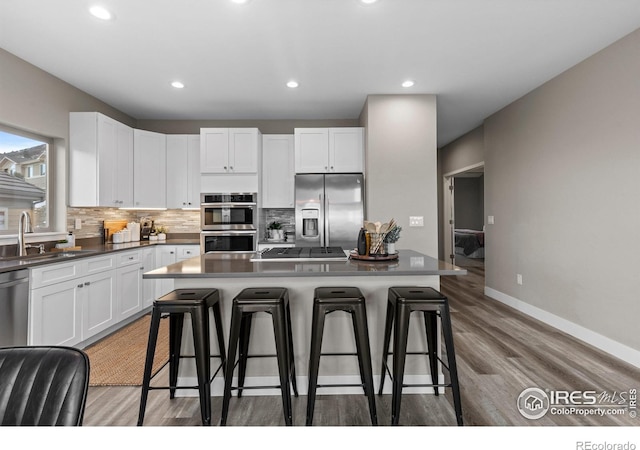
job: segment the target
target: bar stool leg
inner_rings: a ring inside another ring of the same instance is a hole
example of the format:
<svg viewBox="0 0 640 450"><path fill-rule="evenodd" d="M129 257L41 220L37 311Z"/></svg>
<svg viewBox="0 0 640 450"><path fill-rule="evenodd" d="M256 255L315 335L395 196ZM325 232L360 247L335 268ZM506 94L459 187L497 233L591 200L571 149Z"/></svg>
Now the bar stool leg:
<svg viewBox="0 0 640 450"><path fill-rule="evenodd" d="M220 305L217 301L212 307L214 320L216 329L217 339L218 345L222 368L222 372L223 376L225 371L227 362L225 352L225 344L223 332L223 324Z"/></svg>
<svg viewBox="0 0 640 450"><path fill-rule="evenodd" d="M161 316L160 311L154 308L152 312L148 343L147 348L145 364L142 387L139 414L137 425L142 427L144 418L150 382L158 333Z"/></svg>
<svg viewBox="0 0 640 450"><path fill-rule="evenodd" d="M455 355L450 314L448 303L445 303L440 306L441 314L441 322L445 343L449 369L449 375L451 379L452 391L457 422L459 426L463 426L463 421L459 383Z"/></svg>
<svg viewBox="0 0 640 450"><path fill-rule="evenodd" d="M194 309L191 313L196 367L198 381L202 421L203 425L211 425L211 406L210 383L210 354L209 333L208 314L207 307L203 307Z"/></svg>
<svg viewBox="0 0 640 450"><path fill-rule="evenodd" d="M381 376L379 390L378 395L382 395L385 378L387 371L387 364L389 353L389 348L395 315L395 303L391 299L391 294L389 294L389 298L387 304L383 349L383 353L381 371Z"/></svg>
<svg viewBox="0 0 640 450"><path fill-rule="evenodd" d="M246 369L247 363L250 334L252 323L253 313L243 313L239 341L239 363L238 390L237 395L239 399L242 396L246 373Z"/></svg>
<svg viewBox="0 0 640 450"><path fill-rule="evenodd" d="M292 323L289 302L286 302L286 319L288 335L288 344L290 360L290 375L293 392L295 397L298 397L298 393L296 376L295 367L295 360L293 348Z"/></svg>
<svg viewBox="0 0 640 450"><path fill-rule="evenodd" d="M290 368L290 361L289 350L287 341L286 320L285 306L281 304L273 308L271 312L273 323L276 346L276 350L281 388L282 397L285 422L287 426L292 426L292 412L289 374Z"/></svg>
<svg viewBox="0 0 640 450"><path fill-rule="evenodd" d="M229 341L227 356L227 362L224 379L225 383L220 426L225 426L226 424L230 400L231 394L232 381L239 338L242 319L242 313L239 307L234 305L232 313Z"/></svg>
<svg viewBox="0 0 640 450"><path fill-rule="evenodd" d="M314 302L312 316L312 330L310 354L309 367L309 383L307 399L307 410L306 425L311 427L313 420L316 392L322 343L325 315L324 309L318 304Z"/></svg>
<svg viewBox="0 0 640 450"><path fill-rule="evenodd" d="M423 311L427 342L427 351L429 359L431 377L433 384L438 384L439 380L438 375L438 362L437 357L438 343L437 320L437 313L430 311ZM434 385L434 390L435 396L439 396L439 387Z"/></svg>
<svg viewBox="0 0 640 450"><path fill-rule="evenodd" d="M365 394L368 398L371 422L375 427L377 424L377 418L374 389L369 338L366 316L366 309L363 303L355 306L352 314L354 318L355 334L357 344L358 355Z"/></svg>
<svg viewBox="0 0 640 450"><path fill-rule="evenodd" d="M391 425L398 425L399 421L403 382L407 343L408 338L409 320L411 311L409 307L403 305L399 302L396 303L395 326L393 356L393 381L392 404L392 418Z"/></svg>
<svg viewBox="0 0 640 450"><path fill-rule="evenodd" d="M358 362L359 369L360 379L363 389L365 396L367 396L367 390L365 384L364 372L363 365L361 344L358 333L358 324L356 318L356 311L346 311L350 315L352 322L356 347L356 354Z"/></svg>
<svg viewBox="0 0 640 450"><path fill-rule="evenodd" d="M170 335L169 342L170 346L169 363L169 375L170 399L175 398L180 359L183 326L184 320L184 313L172 313L169 315L170 329Z"/></svg>

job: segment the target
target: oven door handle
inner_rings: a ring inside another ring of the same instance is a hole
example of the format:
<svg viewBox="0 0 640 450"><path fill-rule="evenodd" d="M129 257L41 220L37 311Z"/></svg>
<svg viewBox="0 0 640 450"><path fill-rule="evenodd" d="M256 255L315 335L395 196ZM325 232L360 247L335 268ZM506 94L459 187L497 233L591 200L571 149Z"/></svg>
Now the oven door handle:
<svg viewBox="0 0 640 450"><path fill-rule="evenodd" d="M212 208L210 207L219 208L228 208L253 207L257 206L257 203L253 202L248 202L246 203L201 203L201 208Z"/></svg>
<svg viewBox="0 0 640 450"><path fill-rule="evenodd" d="M257 234L257 230L221 230L217 231L206 231L201 233L206 236L225 235L242 235Z"/></svg>

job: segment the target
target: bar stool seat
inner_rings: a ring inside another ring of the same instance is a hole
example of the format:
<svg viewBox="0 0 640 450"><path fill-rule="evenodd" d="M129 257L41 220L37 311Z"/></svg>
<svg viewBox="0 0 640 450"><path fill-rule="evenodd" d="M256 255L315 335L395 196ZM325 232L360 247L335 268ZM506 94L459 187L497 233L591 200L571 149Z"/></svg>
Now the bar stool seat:
<svg viewBox="0 0 640 450"><path fill-rule="evenodd" d="M221 420L221 425L226 425L232 390L237 390L240 398L244 389L271 388L280 388L282 397L284 418L286 425L292 426L292 412L290 382L295 396L298 396L296 381L292 336L291 317L287 288L271 287L269 288L248 288L241 291L233 300L231 323L228 352L228 362L225 372L225 384ZM264 311L272 316L276 347L276 355L248 354L248 350L253 314ZM276 386L244 386L246 372L247 360L256 357L277 357L280 384ZM237 386L232 386L233 373L236 365L239 365ZM239 349L238 362L235 361Z"/></svg>
<svg viewBox="0 0 640 450"><path fill-rule="evenodd" d="M386 373L389 372L393 384L392 399L392 425L398 425L403 387L416 386L432 386L437 397L440 387L451 387L453 396L455 413L458 425L463 425L461 402L451 323L448 299L438 291L430 287L404 286L389 288L385 328L379 396L382 392ZM430 371L432 380L432 384L403 384L405 360L407 354L425 354L429 356ZM427 339L427 352L406 352L407 346L410 314L414 312L423 312ZM438 334L437 321L440 317L446 352L448 365L443 362L438 355ZM438 384L438 361L449 371L450 383ZM392 328L394 332L393 351L393 363L391 372L388 366L389 347Z"/></svg>
<svg viewBox="0 0 640 450"><path fill-rule="evenodd" d="M170 390L170 398L174 398L176 389L198 389L199 394L202 421L203 425L211 425L211 381L226 366L226 360L224 346L223 327L220 306L220 298L218 289L177 289L155 300L153 306L142 387L138 426L143 424L149 390L166 389ZM168 316L170 322L169 341L169 360L162 367L169 363L169 386L150 386L150 382L158 373L152 374L153 363L160 321ZM198 386L177 386L179 363L181 358L195 358ZM194 355L181 355L182 333L185 313L190 313L194 346ZM209 308L213 313L219 349L219 355L210 355L209 314ZM220 358L221 364L211 377L210 357Z"/></svg>
<svg viewBox="0 0 640 450"><path fill-rule="evenodd" d="M377 425L377 415L376 411L369 339L366 314L365 299L360 289L353 287L323 287L314 289L314 298L312 318L311 343L309 366L309 381L306 426L312 425L313 420L316 392L317 388L341 386L345 387L354 386L362 386L365 394L368 398L370 416L372 425ZM356 353L321 353L325 316L336 311L342 311L351 314L354 330L356 346ZM317 381L319 371L320 357L329 355L334 356L357 356L359 365L361 384L340 384L318 385Z"/></svg>

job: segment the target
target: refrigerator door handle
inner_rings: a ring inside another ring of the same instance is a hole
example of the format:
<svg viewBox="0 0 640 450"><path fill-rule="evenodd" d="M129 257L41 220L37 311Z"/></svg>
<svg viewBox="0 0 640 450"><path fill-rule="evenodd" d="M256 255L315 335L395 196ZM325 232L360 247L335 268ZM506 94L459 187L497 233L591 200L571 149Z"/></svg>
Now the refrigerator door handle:
<svg viewBox="0 0 640 450"><path fill-rule="evenodd" d="M330 245L330 239L329 212L330 202L328 196L326 196L325 199L324 223L324 231L326 236L325 239L325 247L329 247Z"/></svg>

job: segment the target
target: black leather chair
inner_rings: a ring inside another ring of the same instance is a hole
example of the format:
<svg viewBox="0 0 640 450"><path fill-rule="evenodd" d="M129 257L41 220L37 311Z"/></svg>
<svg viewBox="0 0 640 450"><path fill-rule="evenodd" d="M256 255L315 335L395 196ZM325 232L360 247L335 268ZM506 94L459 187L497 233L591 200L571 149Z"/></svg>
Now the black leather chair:
<svg viewBox="0 0 640 450"><path fill-rule="evenodd" d="M88 389L90 367L88 357L83 351L68 347L33 347L20 347L0 348L0 425L7 426L78 426L82 424Z"/></svg>

